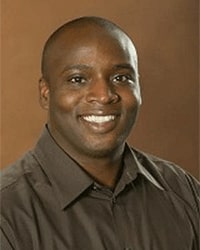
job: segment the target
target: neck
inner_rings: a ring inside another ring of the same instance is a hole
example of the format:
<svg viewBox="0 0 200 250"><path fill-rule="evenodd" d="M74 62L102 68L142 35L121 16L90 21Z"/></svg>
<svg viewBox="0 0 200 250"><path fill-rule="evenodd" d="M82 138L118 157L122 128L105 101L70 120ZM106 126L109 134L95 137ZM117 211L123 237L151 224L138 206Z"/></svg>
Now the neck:
<svg viewBox="0 0 200 250"><path fill-rule="evenodd" d="M51 129L49 130L51 134L60 147L74 159L91 177L99 183L103 185L107 186L111 188L114 188L118 180L122 167L122 162L123 154L125 146L125 143L108 152L108 150L102 153L102 151L100 154L96 152L92 154L81 151L80 152L77 148L75 149L68 143L64 140L62 136L59 136L59 134L53 133Z"/></svg>
<svg viewBox="0 0 200 250"><path fill-rule="evenodd" d="M123 164L122 162L122 158L123 152L121 152L121 153L116 156L118 157L110 157L98 159L84 159L86 160L81 159L78 161L82 168L96 181L101 184L110 188L114 188L119 178Z"/></svg>

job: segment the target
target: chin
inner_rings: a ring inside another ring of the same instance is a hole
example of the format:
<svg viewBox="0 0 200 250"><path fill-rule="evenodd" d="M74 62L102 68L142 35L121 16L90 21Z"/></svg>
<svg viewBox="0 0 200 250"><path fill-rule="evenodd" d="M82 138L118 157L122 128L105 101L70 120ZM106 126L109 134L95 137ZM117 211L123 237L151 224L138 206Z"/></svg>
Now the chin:
<svg viewBox="0 0 200 250"><path fill-rule="evenodd" d="M102 143L101 144L95 145L86 145L85 150L85 152L89 157L98 158L108 157L121 151L123 144L121 145L112 144L110 143L106 145Z"/></svg>

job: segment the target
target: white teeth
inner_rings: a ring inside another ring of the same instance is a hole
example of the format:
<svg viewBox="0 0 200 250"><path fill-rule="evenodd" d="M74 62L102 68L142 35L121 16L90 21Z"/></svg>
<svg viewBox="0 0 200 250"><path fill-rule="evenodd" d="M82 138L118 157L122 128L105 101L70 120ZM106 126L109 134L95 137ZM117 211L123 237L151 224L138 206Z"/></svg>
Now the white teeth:
<svg viewBox="0 0 200 250"><path fill-rule="evenodd" d="M106 122L112 121L116 118L115 117L114 115L101 116L91 115L89 116L84 116L83 119L89 122L101 123Z"/></svg>

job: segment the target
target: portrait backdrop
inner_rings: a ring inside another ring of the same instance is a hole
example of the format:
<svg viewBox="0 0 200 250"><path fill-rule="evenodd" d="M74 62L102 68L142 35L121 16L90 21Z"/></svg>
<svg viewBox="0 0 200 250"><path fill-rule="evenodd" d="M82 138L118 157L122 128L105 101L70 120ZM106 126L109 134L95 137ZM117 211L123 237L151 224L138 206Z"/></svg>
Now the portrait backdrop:
<svg viewBox="0 0 200 250"><path fill-rule="evenodd" d="M26 151L33 147L45 123L47 114L40 107L38 101L38 80L40 76L40 61L43 45L50 34L63 23L79 16L90 15L102 16L119 24L132 38L138 51L140 80L143 98L143 102L136 125L128 139L129 143L139 149L176 163L199 179L199 115L198 110L199 106L198 57L198 48L199 44L198 37L198 0L172 0L164 1L156 0L152 1L120 0L101 1L87 0L75 0L71 1L65 0L1 0L1 46L2 50L1 61L2 82L1 91L1 167L5 167L21 156Z"/></svg>

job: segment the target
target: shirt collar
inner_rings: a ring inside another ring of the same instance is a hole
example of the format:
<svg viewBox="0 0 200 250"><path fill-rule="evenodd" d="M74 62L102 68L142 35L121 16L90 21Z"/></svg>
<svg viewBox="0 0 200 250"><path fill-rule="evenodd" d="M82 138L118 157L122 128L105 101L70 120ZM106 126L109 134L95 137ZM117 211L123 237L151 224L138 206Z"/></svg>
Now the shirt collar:
<svg viewBox="0 0 200 250"><path fill-rule="evenodd" d="M60 204L61 208L63 209L78 197L82 193L91 186L93 182L92 178L87 175L85 171L68 155L60 148L50 134L46 127L43 131L41 136L35 148L34 153L43 170L47 176L55 192L56 197L58 197Z"/></svg>
<svg viewBox="0 0 200 250"><path fill-rule="evenodd" d="M155 186L161 190L165 190L164 189L162 186L151 173L147 170L147 166L146 165L148 165L148 167L152 167L152 169L155 169L154 163L150 161L144 166L143 159L146 157L143 155L141 153L139 157L138 152L135 151L129 147L128 148L127 152L127 156L125 159L126 163L125 164L127 171L126 170L126 175L130 177L128 178L133 180L135 177L135 172L132 170L134 169L129 167L132 166L136 166L137 172L137 174L141 174L142 175ZM132 165L131 163L132 161Z"/></svg>
<svg viewBox="0 0 200 250"><path fill-rule="evenodd" d="M55 194L59 201L62 210L63 209L76 199L85 191L94 184L94 180L80 167L78 163L74 160L58 146L58 145L52 137L46 127L43 131L41 136L34 150L34 154L48 178L55 192ZM122 190L126 184L132 182L136 179L138 174L141 174L154 185L158 188L164 190L161 186L156 180L146 169L141 163L137 157L134 151L127 144L124 157L124 170L122 174L121 178L116 188L116 192L120 192L121 188Z"/></svg>
<svg viewBox="0 0 200 250"><path fill-rule="evenodd" d="M118 195L124 188L127 184L131 184L134 185L134 180L139 176L137 175L141 175L149 181L155 186L161 190L165 190L152 174L148 171L146 167L150 167L153 163L151 162L146 163L145 166L143 161L144 155L140 154L126 144L124 155L124 167L121 178L120 179L117 185L115 190L115 194ZM152 166L153 169L156 166Z"/></svg>

